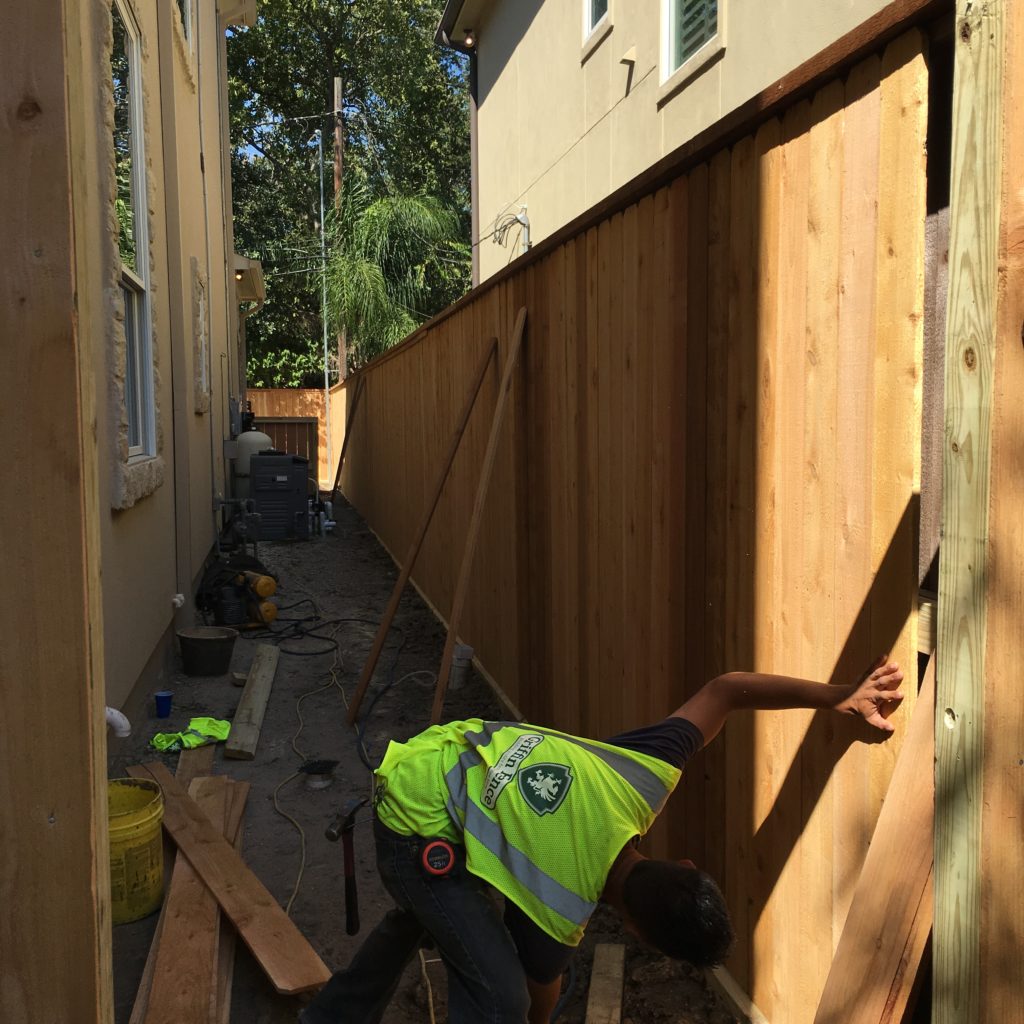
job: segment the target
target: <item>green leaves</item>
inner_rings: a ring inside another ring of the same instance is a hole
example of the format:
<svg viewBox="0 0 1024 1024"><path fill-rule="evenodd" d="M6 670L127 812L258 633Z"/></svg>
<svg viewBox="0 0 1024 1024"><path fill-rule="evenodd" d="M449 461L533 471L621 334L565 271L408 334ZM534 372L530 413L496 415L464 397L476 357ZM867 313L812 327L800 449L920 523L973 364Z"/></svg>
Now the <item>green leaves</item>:
<svg viewBox="0 0 1024 1024"><path fill-rule="evenodd" d="M328 295L333 320L346 335L351 365L360 365L402 340L434 311L428 308L432 293L427 270L437 263L439 254L449 248L458 229L458 218L435 198L423 194L374 198L368 186L354 184L347 192L332 226L332 255L328 277Z"/></svg>
<svg viewBox="0 0 1024 1024"><path fill-rule="evenodd" d="M361 213L331 213L331 340L340 322L347 326L359 361L392 343L460 295L469 285L469 154L466 69L461 58L434 45L433 38L444 0L278 0L260 5L258 24L249 30L232 30L228 37L236 249L262 260L268 285L268 303L246 323L251 379L286 386L284 381L322 385L322 352L319 172L315 130L324 132L326 205L333 210L333 78L344 78L344 190Z"/></svg>

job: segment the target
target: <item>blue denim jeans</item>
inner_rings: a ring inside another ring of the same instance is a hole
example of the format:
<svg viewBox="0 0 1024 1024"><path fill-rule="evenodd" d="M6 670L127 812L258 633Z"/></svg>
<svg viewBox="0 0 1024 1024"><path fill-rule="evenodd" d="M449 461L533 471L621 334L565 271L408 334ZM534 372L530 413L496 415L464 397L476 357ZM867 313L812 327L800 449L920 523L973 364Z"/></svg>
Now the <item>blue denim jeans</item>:
<svg viewBox="0 0 1024 1024"><path fill-rule="evenodd" d="M382 882L397 904L368 936L346 969L336 972L300 1016L300 1024L378 1024L407 965L424 941L433 941L448 971L448 1024L525 1024L529 1006L526 981L515 946L484 883L466 870L461 848L457 847L457 866L441 878L429 877L417 863L421 838L400 836L375 821L374 826L378 867Z"/></svg>

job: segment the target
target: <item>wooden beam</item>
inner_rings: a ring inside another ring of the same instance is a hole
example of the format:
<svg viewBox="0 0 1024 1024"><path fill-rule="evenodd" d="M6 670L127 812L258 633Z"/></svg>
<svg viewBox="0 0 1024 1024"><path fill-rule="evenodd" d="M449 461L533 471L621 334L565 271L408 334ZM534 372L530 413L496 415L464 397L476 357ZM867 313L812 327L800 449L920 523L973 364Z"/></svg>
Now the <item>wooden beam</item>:
<svg viewBox="0 0 1024 1024"><path fill-rule="evenodd" d="M249 671L247 681L232 721L231 730L225 745L224 754L225 758L253 760L258 743L262 722L274 679L279 658L279 648L269 644L259 644Z"/></svg>
<svg viewBox="0 0 1024 1024"><path fill-rule="evenodd" d="M994 359L998 279L998 248L1003 140L1002 109L1004 3L980 5L958 0L955 39L948 302L946 331L942 538L940 561L936 738L935 888L936 910L933 955L933 1020L938 1024L980 1019L980 981L981 847L987 592L986 586L991 438L991 390Z"/></svg>
<svg viewBox="0 0 1024 1024"><path fill-rule="evenodd" d="M163 824L211 891L278 992L293 994L318 988L329 978L330 972L288 916L221 834L198 808L161 763L153 762L129 768L129 774L138 778L153 778L162 788L165 801Z"/></svg>
<svg viewBox="0 0 1024 1024"><path fill-rule="evenodd" d="M909 1004L932 922L932 836L934 793L930 769L934 758L934 710L935 660L931 659L853 897L813 1024L900 1024Z"/></svg>
<svg viewBox="0 0 1024 1024"><path fill-rule="evenodd" d="M447 687L459 625L466 595L485 503L514 374L525 329L527 313L525 307L519 310L496 402L490 434L481 469L451 613L448 624L448 633L438 676L431 716L431 724L438 724Z"/></svg>
<svg viewBox="0 0 1024 1024"><path fill-rule="evenodd" d="M222 915L220 927L220 940L218 948L217 993L215 1024L229 1024L230 1017L237 934L233 926L226 916ZM225 837L241 853L243 835L241 824L250 784L237 782L231 788L232 800L229 807Z"/></svg>
<svg viewBox="0 0 1024 1024"><path fill-rule="evenodd" d="M97 108L100 5L43 0L29 5L4 5L0 11L0 178L4 186L3 271L0 282L5 392L0 408L0 433L5 438L6 480L19 482L0 502L0 523L5 569L17 583L0 590L0 612L7 638L0 646L0 719L3 723L3 770L0 785L0 900L1 1018L8 1024L48 1021L106 1022L113 1019L103 640L103 601L99 575L101 506L98 464L113 455L97 444L95 379L105 355L96 346L105 335L102 310L108 292L97 253L104 243L89 214L100 207L90 148L105 124ZM34 511L48 506L57 492L69 527L56 530Z"/></svg>
<svg viewBox="0 0 1024 1024"><path fill-rule="evenodd" d="M128 1024L142 1024L148 1008L148 1004L160 941L162 936L166 906L166 899L160 913L144 966ZM188 789L193 779L211 772L215 747L211 744L200 747L181 750L174 776L182 787ZM173 868L177 855L173 841L164 835L164 854L165 878L173 876Z"/></svg>
<svg viewBox="0 0 1024 1024"><path fill-rule="evenodd" d="M707 979L722 1001L726 1003L731 1012L740 1018L743 1024L768 1024L768 1020L753 1002L749 995L742 989L725 967L720 966L707 971Z"/></svg>
<svg viewBox="0 0 1024 1024"><path fill-rule="evenodd" d="M1021 194L1020 106L1024 100L1024 13L1017 3L973 3L957 2L951 171L949 282L945 362L944 480L939 592L935 861L936 915L933 945L933 1019L937 1024L1018 1019L1024 996L1020 959L1024 938L1020 909L1024 896L1024 855L1020 838L1020 809L1024 801L1024 713L1020 696L1020 625L1024 610L1021 553L1024 547L1021 438L1024 434L1020 397L1024 382L1021 327L1024 317L1024 198Z"/></svg>
<svg viewBox="0 0 1024 1024"><path fill-rule="evenodd" d="M621 1009L624 975L624 963L625 947L620 944L599 943L595 947L585 1020L586 1024L621 1024Z"/></svg>
<svg viewBox="0 0 1024 1024"><path fill-rule="evenodd" d="M144 1020L145 1024L177 1024L181 1021L190 1021L196 1024L214 1024L219 936L219 909L216 901L185 856L176 859L170 885L165 897L161 923L161 933ZM228 780L225 775L195 778L187 790L199 809L215 824L224 825L228 798Z"/></svg>
<svg viewBox="0 0 1024 1024"><path fill-rule="evenodd" d="M354 723L377 664L405 587L410 577L460 445L489 365L497 349L497 340L493 338L487 346L478 366L437 476L433 491L416 535L409 549L375 637L373 646L364 666L347 714L349 724Z"/></svg>

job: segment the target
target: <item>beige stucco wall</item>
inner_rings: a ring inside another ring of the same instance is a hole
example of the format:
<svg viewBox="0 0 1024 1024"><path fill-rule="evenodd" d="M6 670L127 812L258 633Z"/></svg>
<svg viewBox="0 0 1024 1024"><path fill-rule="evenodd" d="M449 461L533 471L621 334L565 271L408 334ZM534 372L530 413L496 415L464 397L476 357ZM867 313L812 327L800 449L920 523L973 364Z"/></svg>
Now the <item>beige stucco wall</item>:
<svg viewBox="0 0 1024 1024"><path fill-rule="evenodd" d="M518 255L516 228L502 248L489 237L498 219L526 205L535 244L886 6L882 0L719 0L719 22L724 48L685 83L668 80L661 52L664 0L609 0L610 31L589 48L583 37L583 0L495 0L476 26L479 76L478 105L480 263L482 279L490 276ZM621 59L634 56L632 67Z"/></svg>
<svg viewBox="0 0 1024 1024"><path fill-rule="evenodd" d="M192 590L216 539L212 497L225 495L224 438L229 434L227 405L236 354L228 342L236 328L229 214L223 205L230 196L220 177L226 170L221 117L221 39L214 0L196 0L192 48L185 42L173 3L160 10L164 0L130 0L143 37L146 135L158 449L159 474L149 474L126 496L123 464L114 444L124 405L110 385L124 357L110 311L103 329L109 340L96 370L99 393L110 396L99 412L98 439L110 449L101 459L102 571L107 704L122 705L145 672L157 670L166 660L160 653L175 622L174 594L183 592L188 600L177 621L192 624ZM203 400L196 390L194 340L196 320L193 281L197 270L206 286L210 359L208 399ZM111 182L110 142L101 135L98 146L97 181ZM117 261L116 240L109 229L95 243L113 269ZM109 71L109 52L96 64L97 92ZM206 201L199 158L202 149L206 170ZM164 143L173 138L170 161ZM201 141L199 109L200 95L203 107ZM178 211L170 225L167 211Z"/></svg>

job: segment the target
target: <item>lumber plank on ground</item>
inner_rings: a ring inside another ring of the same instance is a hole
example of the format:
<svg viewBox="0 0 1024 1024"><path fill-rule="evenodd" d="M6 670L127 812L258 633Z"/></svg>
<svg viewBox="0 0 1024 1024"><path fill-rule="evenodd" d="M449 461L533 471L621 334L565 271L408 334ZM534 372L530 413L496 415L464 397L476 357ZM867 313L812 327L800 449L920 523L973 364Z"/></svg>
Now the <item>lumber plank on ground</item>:
<svg viewBox="0 0 1024 1024"><path fill-rule="evenodd" d="M225 758L252 760L254 756L267 703L271 691L279 657L279 649L275 646L261 643L257 648L232 724L230 734L225 745Z"/></svg>
<svg viewBox="0 0 1024 1024"><path fill-rule="evenodd" d="M145 1024L176 1024L180 1021L213 1024L216 991L215 976L218 954L219 930L219 910L215 899L185 857L177 857L164 905L163 925L152 978L152 986L144 1019ZM187 791L205 815L213 822L223 824L227 806L228 780L225 776L195 778Z"/></svg>
<svg viewBox="0 0 1024 1024"><path fill-rule="evenodd" d="M899 1024L908 1003L932 923L934 708L935 658L931 659L895 768L813 1024Z"/></svg>
<svg viewBox="0 0 1024 1024"><path fill-rule="evenodd" d="M220 916L220 938L218 948L218 959L215 1024L229 1024L237 933L225 915ZM241 823L250 785L242 782L233 782L230 792L231 796L226 822L225 836L240 853L242 842Z"/></svg>
<svg viewBox="0 0 1024 1024"><path fill-rule="evenodd" d="M160 943L162 938L167 901L165 899L137 991L129 1024L143 1024L146 1018ZM233 927L222 917L218 949L218 983L217 1006L230 1008L230 988L236 935ZM249 783L226 779L228 786L228 807L225 819L225 837L239 845L241 836L240 825L249 790ZM175 779L181 780L183 776L191 781L194 772L212 764L213 745L181 752L185 754L198 754L202 751L207 751L210 757L180 758ZM221 1013L214 1018L220 1024L228 1024L227 1017ZM187 862L182 856L180 861Z"/></svg>
<svg viewBox="0 0 1024 1024"><path fill-rule="evenodd" d="M622 944L599 943L595 947L585 1020L587 1024L621 1024L621 1006L624 976L624 958L625 948Z"/></svg>
<svg viewBox="0 0 1024 1024"><path fill-rule="evenodd" d="M317 988L328 980L330 971L264 886L160 762L151 762L146 765L129 767L129 774L137 778L153 778L164 789L164 826L207 885L278 992L293 994Z"/></svg>
<svg viewBox="0 0 1024 1024"><path fill-rule="evenodd" d="M157 952L162 933L164 921L164 909L162 906L140 980L132 1010L128 1024L142 1024L147 1010ZM215 747L211 744L200 747L182 750L179 756L175 776L183 788L188 788L192 780L200 775L208 774L212 766ZM170 837L165 837L165 862L174 859L176 847ZM167 850L168 845L172 849L169 857Z"/></svg>

